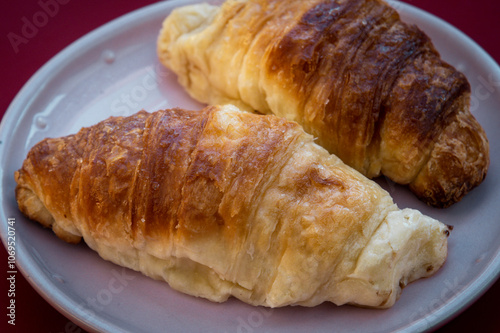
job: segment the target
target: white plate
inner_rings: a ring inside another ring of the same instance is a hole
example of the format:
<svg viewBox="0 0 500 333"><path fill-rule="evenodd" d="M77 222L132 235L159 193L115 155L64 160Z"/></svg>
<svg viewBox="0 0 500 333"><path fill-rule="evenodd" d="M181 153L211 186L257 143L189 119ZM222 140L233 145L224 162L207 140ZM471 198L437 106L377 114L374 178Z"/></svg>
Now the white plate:
<svg viewBox="0 0 500 333"><path fill-rule="evenodd" d="M16 218L17 252L18 267L37 291L55 307L72 320L88 330L105 331L157 332L167 330L173 332L252 332L262 330L274 332L330 331L333 327L337 332L413 330L420 331L431 328L449 319L472 302L497 279L500 272L500 222L499 160L500 152L500 70L494 61L468 37L438 18L403 3L392 2L406 21L416 23L429 34L444 58L466 74L472 85L472 111L488 134L491 145L491 167L485 182L461 202L446 210L432 209L422 204L405 188L379 180L401 207L412 207L455 227L449 239L449 257L444 267L433 277L415 282L407 287L394 307L387 310L374 310L328 304L312 308L288 307L273 310L249 306L233 299L223 304L217 304L173 291L164 283L153 280L100 259L98 255L83 245L73 246L60 241L53 233L26 219L18 211L14 196L15 183L12 175L20 166L30 147L43 138L66 135L113 115L129 115L142 108L152 111L175 106L197 109L202 105L191 100L177 84L175 76L160 66L155 53L156 37L162 21L173 8L197 1L168 1L149 6L118 19L100 28L74 43L51 60L30 79L12 103L4 118L0 129L1 183L0 199L1 235L5 244L7 233L7 218Z"/></svg>

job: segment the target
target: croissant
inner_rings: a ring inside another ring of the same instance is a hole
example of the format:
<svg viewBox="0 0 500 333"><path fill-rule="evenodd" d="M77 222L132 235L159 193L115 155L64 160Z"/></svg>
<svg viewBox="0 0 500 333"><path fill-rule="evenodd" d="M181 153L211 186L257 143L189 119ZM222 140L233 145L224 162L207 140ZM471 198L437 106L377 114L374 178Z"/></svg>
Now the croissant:
<svg viewBox="0 0 500 333"><path fill-rule="evenodd" d="M20 210L29 217L52 229L58 237L69 242L78 242L81 238L103 258L169 283L173 289L221 303L231 295L249 304L276 307L294 304L312 306L327 301L385 308L392 306L406 284L418 278L430 276L441 267L446 258L449 227L413 209L400 210L386 191L319 146L298 124L277 117L251 114L228 105L208 107L200 111L173 109L149 113L142 111L130 117L113 117L70 136L43 140L31 149L20 170L15 173L17 199Z"/></svg>
<svg viewBox="0 0 500 333"><path fill-rule="evenodd" d="M406 185L422 200L432 206L446 207L458 201L485 178L489 164L489 146L485 132L470 112L470 86L465 76L443 61L428 37L415 26L403 23L395 10L381 0L229 0L220 7L204 4L187 6L176 9L165 19L158 38L158 57L163 64L177 74L179 81L196 100L211 104L231 103L245 110L276 115L300 123L305 130L316 137L320 145L369 178L383 175L397 183Z"/></svg>

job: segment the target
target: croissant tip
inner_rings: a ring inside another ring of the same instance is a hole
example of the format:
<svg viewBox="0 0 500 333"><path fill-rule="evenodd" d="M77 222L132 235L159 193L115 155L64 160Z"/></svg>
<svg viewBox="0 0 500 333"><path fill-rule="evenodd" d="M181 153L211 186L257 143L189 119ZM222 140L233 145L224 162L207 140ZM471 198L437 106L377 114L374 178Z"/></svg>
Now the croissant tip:
<svg viewBox="0 0 500 333"><path fill-rule="evenodd" d="M484 170L483 174L472 181L466 181L461 184L461 186L451 186L454 184L448 184L449 188L436 183L422 193L416 188L410 185L410 189L418 198L429 206L434 208L445 209L450 207L457 203L461 202L463 198L482 183L486 176L487 170Z"/></svg>

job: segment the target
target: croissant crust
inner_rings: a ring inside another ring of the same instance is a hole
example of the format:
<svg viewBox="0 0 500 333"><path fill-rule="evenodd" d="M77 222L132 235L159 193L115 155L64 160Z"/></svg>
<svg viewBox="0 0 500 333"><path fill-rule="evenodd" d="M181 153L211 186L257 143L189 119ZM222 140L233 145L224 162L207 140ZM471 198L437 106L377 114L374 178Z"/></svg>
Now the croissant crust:
<svg viewBox="0 0 500 333"><path fill-rule="evenodd" d="M234 296L250 304L275 307L293 304L311 306L327 301L385 308L392 306L407 283L433 274L446 260L448 227L443 224L412 209L399 210L387 192L323 149L296 123L272 116L261 116L240 111L232 106L214 106L198 111L175 109L148 113L144 111L129 117L113 117L70 136L43 140L31 149L21 169L16 172L16 197L21 211L31 218L52 229L62 240L77 243L81 238L105 259L169 283L171 287L189 294L220 302Z"/></svg>
<svg viewBox="0 0 500 333"><path fill-rule="evenodd" d="M246 110L275 115L299 122L306 131L318 138L318 143L369 178L383 175L398 183L407 185L422 200L433 206L446 207L458 201L485 178L489 164L489 145L485 132L470 112L470 85L464 75L442 60L428 37L414 25L405 24L394 9L381 0L287 0L228 0L220 7L203 4L179 8L166 18L158 39L159 60L178 75L179 81L195 99L211 104L231 103Z"/></svg>

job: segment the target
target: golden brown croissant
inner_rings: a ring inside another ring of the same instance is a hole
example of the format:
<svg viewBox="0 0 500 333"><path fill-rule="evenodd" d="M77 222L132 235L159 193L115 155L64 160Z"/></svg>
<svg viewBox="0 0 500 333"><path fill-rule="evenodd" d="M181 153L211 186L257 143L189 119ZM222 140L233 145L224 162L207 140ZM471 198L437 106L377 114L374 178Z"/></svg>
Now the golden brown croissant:
<svg viewBox="0 0 500 333"><path fill-rule="evenodd" d="M407 185L421 199L431 205L445 207L457 202L469 191L483 181L489 165L489 147L485 133L469 110L470 86L465 76L443 61L427 36L415 26L403 23L394 9L381 0L229 0L220 7L203 4L176 9L164 22L158 40L158 54L161 62L176 73L180 82L195 99L211 104L231 103L243 109L267 114L271 113L300 123L306 131L318 138L318 143L369 178L383 174L395 182Z"/></svg>
<svg viewBox="0 0 500 333"><path fill-rule="evenodd" d="M77 243L81 238L104 258L169 283L174 289L220 302L232 295L251 304L275 307L293 304L311 306L327 301L377 307L391 307L405 285L413 280L433 274L445 262L449 229L443 224L412 209L399 210L387 192L313 142L313 137L305 133L299 125L274 116L265 116L242 112L232 106L206 108L200 111L166 110L150 114L143 111L130 117L111 118L73 135L55 139L46 139L33 147L15 177L17 182L16 195L20 209L29 217L52 229L61 239Z"/></svg>

